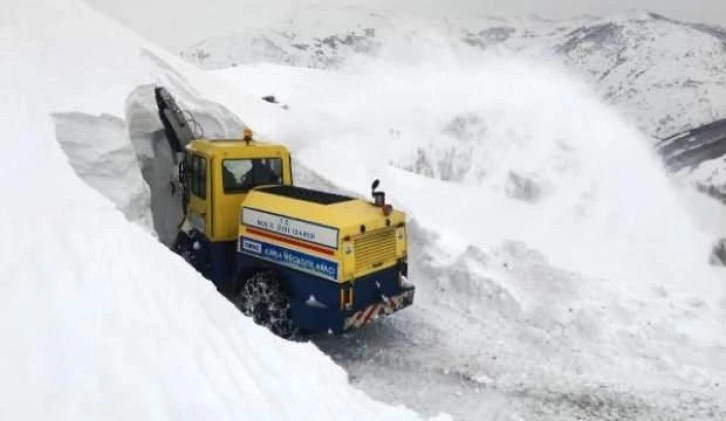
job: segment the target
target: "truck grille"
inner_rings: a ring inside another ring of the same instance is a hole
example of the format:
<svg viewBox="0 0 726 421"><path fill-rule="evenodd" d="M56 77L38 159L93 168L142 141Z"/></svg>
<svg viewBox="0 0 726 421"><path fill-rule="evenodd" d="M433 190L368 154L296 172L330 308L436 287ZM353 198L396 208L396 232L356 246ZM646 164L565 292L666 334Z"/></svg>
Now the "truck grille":
<svg viewBox="0 0 726 421"><path fill-rule="evenodd" d="M396 257L396 243L395 228L390 227L357 236L354 240L356 267L356 274L379 266L388 261L395 261Z"/></svg>

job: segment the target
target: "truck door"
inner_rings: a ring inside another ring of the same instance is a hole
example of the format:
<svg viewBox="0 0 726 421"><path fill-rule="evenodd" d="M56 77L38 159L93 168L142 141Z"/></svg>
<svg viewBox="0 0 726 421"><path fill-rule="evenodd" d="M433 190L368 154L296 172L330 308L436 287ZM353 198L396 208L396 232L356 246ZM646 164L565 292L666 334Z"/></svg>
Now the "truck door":
<svg viewBox="0 0 726 421"><path fill-rule="evenodd" d="M187 214L188 220L191 226L203 233L209 238L212 236L212 221L210 184L211 180L209 173L210 166L208 157L193 153L186 154L188 174L186 178L188 192L190 193Z"/></svg>

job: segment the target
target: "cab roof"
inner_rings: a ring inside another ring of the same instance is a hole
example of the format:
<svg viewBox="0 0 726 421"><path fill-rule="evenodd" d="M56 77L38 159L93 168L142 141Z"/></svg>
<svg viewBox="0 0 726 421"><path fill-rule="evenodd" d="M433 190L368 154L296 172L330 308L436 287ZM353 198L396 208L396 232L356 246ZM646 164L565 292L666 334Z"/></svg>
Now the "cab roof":
<svg viewBox="0 0 726 421"><path fill-rule="evenodd" d="M287 149L284 145L271 143L255 140L250 141L249 143L241 139L196 139L187 144L187 149L204 155L211 156L223 155L229 157L245 157L267 155L276 155L278 156L289 153Z"/></svg>
<svg viewBox="0 0 726 421"><path fill-rule="evenodd" d="M368 225L374 222L389 219L392 224L396 225L405 221L405 215L396 209L386 218L381 209L368 201L338 194L320 192L300 187L286 186L262 186L251 190L243 204L244 207L272 213L279 213L281 208L285 210L285 216L326 226L343 229L351 229L356 232L362 223Z"/></svg>

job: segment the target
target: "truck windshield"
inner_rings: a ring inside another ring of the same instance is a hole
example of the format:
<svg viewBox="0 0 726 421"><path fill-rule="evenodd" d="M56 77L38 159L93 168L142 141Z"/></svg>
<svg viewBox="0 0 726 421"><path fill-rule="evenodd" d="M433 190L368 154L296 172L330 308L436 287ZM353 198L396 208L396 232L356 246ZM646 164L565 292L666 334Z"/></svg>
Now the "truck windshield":
<svg viewBox="0 0 726 421"><path fill-rule="evenodd" d="M249 191L251 188L262 185L278 185L282 184L282 160L279 158L261 158L257 159L227 159L222 161L223 181L223 185L224 193L241 193Z"/></svg>

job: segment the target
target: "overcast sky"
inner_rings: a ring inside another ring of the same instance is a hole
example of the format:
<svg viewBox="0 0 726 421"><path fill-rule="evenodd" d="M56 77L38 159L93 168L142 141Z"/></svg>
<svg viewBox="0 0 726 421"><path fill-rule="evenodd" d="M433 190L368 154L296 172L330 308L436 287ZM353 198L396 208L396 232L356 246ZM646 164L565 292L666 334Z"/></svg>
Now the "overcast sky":
<svg viewBox="0 0 726 421"><path fill-rule="evenodd" d="M473 13L504 16L510 16L534 14L549 18L565 18L585 14L604 15L635 9L653 11L677 19L715 24L726 27L726 0L498 0L269 0L85 0L93 6L120 21L153 41L176 52L206 38L233 34L245 25L252 24L258 26L280 14L312 3L320 5L329 2L334 8L344 4L357 4L375 8L382 7L406 13L425 15L456 13Z"/></svg>

